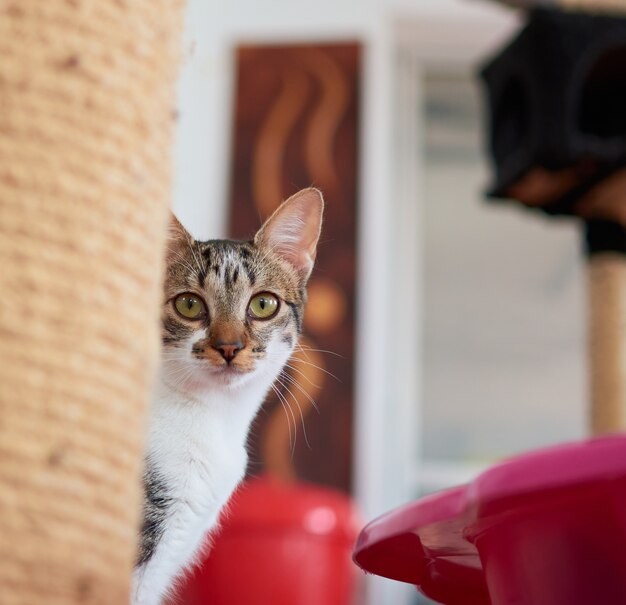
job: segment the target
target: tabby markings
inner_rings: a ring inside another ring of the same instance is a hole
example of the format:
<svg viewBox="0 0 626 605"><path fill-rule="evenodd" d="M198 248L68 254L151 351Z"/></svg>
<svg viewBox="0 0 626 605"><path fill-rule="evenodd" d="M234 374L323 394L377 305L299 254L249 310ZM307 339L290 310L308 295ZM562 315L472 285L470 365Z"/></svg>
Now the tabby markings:
<svg viewBox="0 0 626 605"><path fill-rule="evenodd" d="M297 330L299 334L302 332L302 321L300 309L296 303L289 301L284 301L288 305L292 312L296 323Z"/></svg>
<svg viewBox="0 0 626 605"><path fill-rule="evenodd" d="M172 502L165 483L152 468L147 461L144 479L144 514L141 532L141 541L136 565L140 565L151 558L164 531L168 509Z"/></svg>

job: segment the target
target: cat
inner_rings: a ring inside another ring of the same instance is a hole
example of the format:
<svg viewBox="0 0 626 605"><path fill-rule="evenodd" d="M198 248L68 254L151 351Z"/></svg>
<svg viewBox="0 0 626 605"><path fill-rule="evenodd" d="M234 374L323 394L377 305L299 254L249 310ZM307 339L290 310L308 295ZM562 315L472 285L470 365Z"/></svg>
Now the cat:
<svg viewBox="0 0 626 605"><path fill-rule="evenodd" d="M172 585L195 561L206 538L216 527L220 512L243 477L247 463L246 441L249 427L269 389L293 351L302 328L306 284L313 267L321 226L324 201L319 191L309 187L288 198L263 225L252 241L238 242L229 240L195 241L174 217L171 223L167 251L162 320L162 360L153 398L145 454L143 522L138 560L133 574L132 605L158 605L171 589Z"/></svg>

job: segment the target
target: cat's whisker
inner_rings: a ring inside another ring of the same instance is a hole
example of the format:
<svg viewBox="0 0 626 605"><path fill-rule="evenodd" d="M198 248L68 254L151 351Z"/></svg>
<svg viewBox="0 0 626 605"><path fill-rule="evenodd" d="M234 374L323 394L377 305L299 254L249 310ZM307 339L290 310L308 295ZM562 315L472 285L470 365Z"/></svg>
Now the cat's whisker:
<svg viewBox="0 0 626 605"><path fill-rule="evenodd" d="M278 388L274 385L272 385L272 389L275 393L282 407L288 422L289 442L292 458L295 451L295 441L292 436L291 421L287 408L291 411L291 409L283 395ZM292 415L294 419L294 428L295 426L295 418L292 411Z"/></svg>
<svg viewBox="0 0 626 605"><path fill-rule="evenodd" d="M162 361L185 361L186 359L185 353L188 353L184 348L180 347L169 347L164 350L162 357Z"/></svg>
<svg viewBox="0 0 626 605"><path fill-rule="evenodd" d="M298 440L298 428L295 415L287 397L275 386L273 386L274 391L280 402L287 417L287 423L289 427L289 445L291 449L291 457L293 457L296 451L296 444ZM293 421L293 442L292 440L291 423L290 416Z"/></svg>
<svg viewBox="0 0 626 605"><path fill-rule="evenodd" d="M300 413L301 419L301 424L306 445L310 449L312 449L309 442L304 421L304 415L301 407L299 402L297 398L287 385L283 382L282 382L281 378L287 376L281 371L280 377L276 379L286 391L290 394L292 398L295 402L298 407Z"/></svg>
<svg viewBox="0 0 626 605"><path fill-rule="evenodd" d="M179 392L184 391L187 384L192 375L191 370L190 370L173 373L169 372L163 377L164 381L168 386L174 390Z"/></svg>
<svg viewBox="0 0 626 605"><path fill-rule="evenodd" d="M302 363L308 365L322 372L341 383L341 381L337 376L333 374L329 371L322 367L317 365L312 362L305 359L299 358L298 358L297 362Z"/></svg>
<svg viewBox="0 0 626 605"><path fill-rule="evenodd" d="M189 365L189 356L181 354L179 355L168 355L167 360L169 363L166 364L165 377L175 382L177 387L183 387L188 384L193 375L194 369L193 365ZM172 362L176 362L173 365Z"/></svg>
<svg viewBox="0 0 626 605"><path fill-rule="evenodd" d="M319 407L313 398L302 386L294 377L285 372L281 372L281 377L284 377L287 381L301 392L307 399L311 404L318 414L320 413Z"/></svg>
<svg viewBox="0 0 626 605"><path fill-rule="evenodd" d="M174 374L170 374L169 377L174 380L177 386L181 387L188 383L189 379L193 376L191 370L187 370L185 371L181 371Z"/></svg>
<svg viewBox="0 0 626 605"><path fill-rule="evenodd" d="M195 270L189 261L181 254L177 251L172 249L171 253L175 254L176 256L179 260L191 273L195 273Z"/></svg>
<svg viewBox="0 0 626 605"><path fill-rule="evenodd" d="M174 383L169 385L178 390L185 389L193 375L192 370L184 368L177 372L169 373L165 376Z"/></svg>
<svg viewBox="0 0 626 605"><path fill-rule="evenodd" d="M324 350L306 346L300 343L296 343L296 349L306 355L306 353L310 352L314 352L333 355L334 356L345 360L345 356L333 351L328 350Z"/></svg>
<svg viewBox="0 0 626 605"><path fill-rule="evenodd" d="M172 371L172 366L171 368L172 362L178 364L173 369L187 368L190 360L189 356L185 354L186 353L181 350L176 353L175 355L173 351L169 351L167 355L164 355L163 361L165 362L166 366L166 371Z"/></svg>
<svg viewBox="0 0 626 605"><path fill-rule="evenodd" d="M311 380L303 371L293 365L289 363L285 363L285 367L293 371L298 373L301 376L313 387L317 389L321 389L321 386L316 384L313 382Z"/></svg>
<svg viewBox="0 0 626 605"><path fill-rule="evenodd" d="M204 270L196 255L194 251L193 245L191 241L188 241L188 246L194 260L197 266L198 271L203 274Z"/></svg>

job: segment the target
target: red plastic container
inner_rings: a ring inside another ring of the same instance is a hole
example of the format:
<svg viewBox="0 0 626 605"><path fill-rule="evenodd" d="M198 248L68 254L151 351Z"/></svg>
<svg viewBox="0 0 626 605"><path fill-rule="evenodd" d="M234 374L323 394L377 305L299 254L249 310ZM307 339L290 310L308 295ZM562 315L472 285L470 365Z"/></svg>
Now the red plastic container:
<svg viewBox="0 0 626 605"><path fill-rule="evenodd" d="M358 571L351 560L351 554L358 531L358 520L350 499L341 493L313 485L285 484L266 478L248 481L234 496L208 558L182 588L175 602L185 605L349 605L353 602Z"/></svg>
<svg viewBox="0 0 626 605"><path fill-rule="evenodd" d="M355 561L364 569L376 574L415 584L429 597L448 605L626 605L626 436L615 436L547 449L521 456L495 466L481 475L471 484L424 498L375 520L361 532L354 554Z"/></svg>

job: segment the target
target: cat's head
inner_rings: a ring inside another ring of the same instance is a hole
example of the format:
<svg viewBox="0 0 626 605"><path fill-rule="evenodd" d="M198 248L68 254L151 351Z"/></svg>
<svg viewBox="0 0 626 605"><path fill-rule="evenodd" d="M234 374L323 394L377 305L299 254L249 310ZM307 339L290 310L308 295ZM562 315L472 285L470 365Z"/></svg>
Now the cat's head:
<svg viewBox="0 0 626 605"><path fill-rule="evenodd" d="M313 266L322 221L323 201L319 190L311 188L300 191L284 202L259 230L252 241L240 242L227 240L197 241L172 217L166 263L165 292L162 322L163 360L166 381L187 391L217 388L237 388L258 377L263 381L273 380L291 354L301 330L306 291L305 287Z"/></svg>

